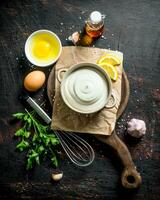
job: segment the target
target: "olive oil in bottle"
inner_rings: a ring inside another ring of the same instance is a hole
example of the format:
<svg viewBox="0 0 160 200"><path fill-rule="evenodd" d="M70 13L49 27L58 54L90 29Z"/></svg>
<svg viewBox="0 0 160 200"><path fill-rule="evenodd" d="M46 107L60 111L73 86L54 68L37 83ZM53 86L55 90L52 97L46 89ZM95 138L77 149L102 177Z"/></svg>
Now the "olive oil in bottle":
<svg viewBox="0 0 160 200"><path fill-rule="evenodd" d="M105 16L101 14L101 13L97 11L93 11L90 15L88 20L87 20L85 24L85 28L86 34L93 38L97 38L101 36L103 34L104 28L104 20Z"/></svg>

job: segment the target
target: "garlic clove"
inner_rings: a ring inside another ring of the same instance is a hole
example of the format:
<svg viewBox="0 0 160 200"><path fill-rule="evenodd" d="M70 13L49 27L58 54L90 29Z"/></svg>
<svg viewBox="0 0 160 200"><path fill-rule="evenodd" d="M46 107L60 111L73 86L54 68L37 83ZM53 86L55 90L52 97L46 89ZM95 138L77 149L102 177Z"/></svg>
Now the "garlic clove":
<svg viewBox="0 0 160 200"><path fill-rule="evenodd" d="M69 42L70 40L75 46L77 44L80 39L80 33L79 32L75 32L70 36L68 38Z"/></svg>
<svg viewBox="0 0 160 200"><path fill-rule="evenodd" d="M52 174L52 178L54 181L58 181L62 179L63 175L63 171L62 173L54 174Z"/></svg>

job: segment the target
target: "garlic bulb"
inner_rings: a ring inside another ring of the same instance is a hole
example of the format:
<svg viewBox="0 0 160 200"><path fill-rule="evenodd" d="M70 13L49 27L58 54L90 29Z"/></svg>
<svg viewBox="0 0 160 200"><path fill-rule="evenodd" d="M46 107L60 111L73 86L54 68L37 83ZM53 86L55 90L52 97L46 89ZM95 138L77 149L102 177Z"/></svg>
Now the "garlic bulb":
<svg viewBox="0 0 160 200"><path fill-rule="evenodd" d="M136 138L140 138L145 135L146 131L146 125L144 121L142 120L137 119L133 118L134 119L131 119L128 123L127 131L129 135L130 135Z"/></svg>

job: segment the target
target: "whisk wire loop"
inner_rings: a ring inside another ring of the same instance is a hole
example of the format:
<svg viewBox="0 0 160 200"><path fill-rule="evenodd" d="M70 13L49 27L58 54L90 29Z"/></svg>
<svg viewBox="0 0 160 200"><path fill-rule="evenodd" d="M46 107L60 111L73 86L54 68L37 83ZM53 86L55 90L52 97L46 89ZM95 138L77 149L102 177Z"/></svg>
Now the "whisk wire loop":
<svg viewBox="0 0 160 200"><path fill-rule="evenodd" d="M95 157L94 151L93 150L91 146L84 140L80 137L74 133L61 131L54 131L54 132L59 139L62 146L67 155L73 163L79 166L86 166L90 165L93 161Z"/></svg>

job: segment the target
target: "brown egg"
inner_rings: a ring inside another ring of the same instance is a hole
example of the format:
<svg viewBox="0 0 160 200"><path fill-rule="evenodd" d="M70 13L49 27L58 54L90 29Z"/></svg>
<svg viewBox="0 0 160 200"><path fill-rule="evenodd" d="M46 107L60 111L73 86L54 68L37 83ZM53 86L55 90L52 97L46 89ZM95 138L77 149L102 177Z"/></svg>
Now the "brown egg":
<svg viewBox="0 0 160 200"><path fill-rule="evenodd" d="M44 72L40 71L36 70L38 71L33 71L31 72L25 77L24 82L24 86L26 90L34 92L32 91L36 91L41 88L45 81L45 77L46 79Z"/></svg>

